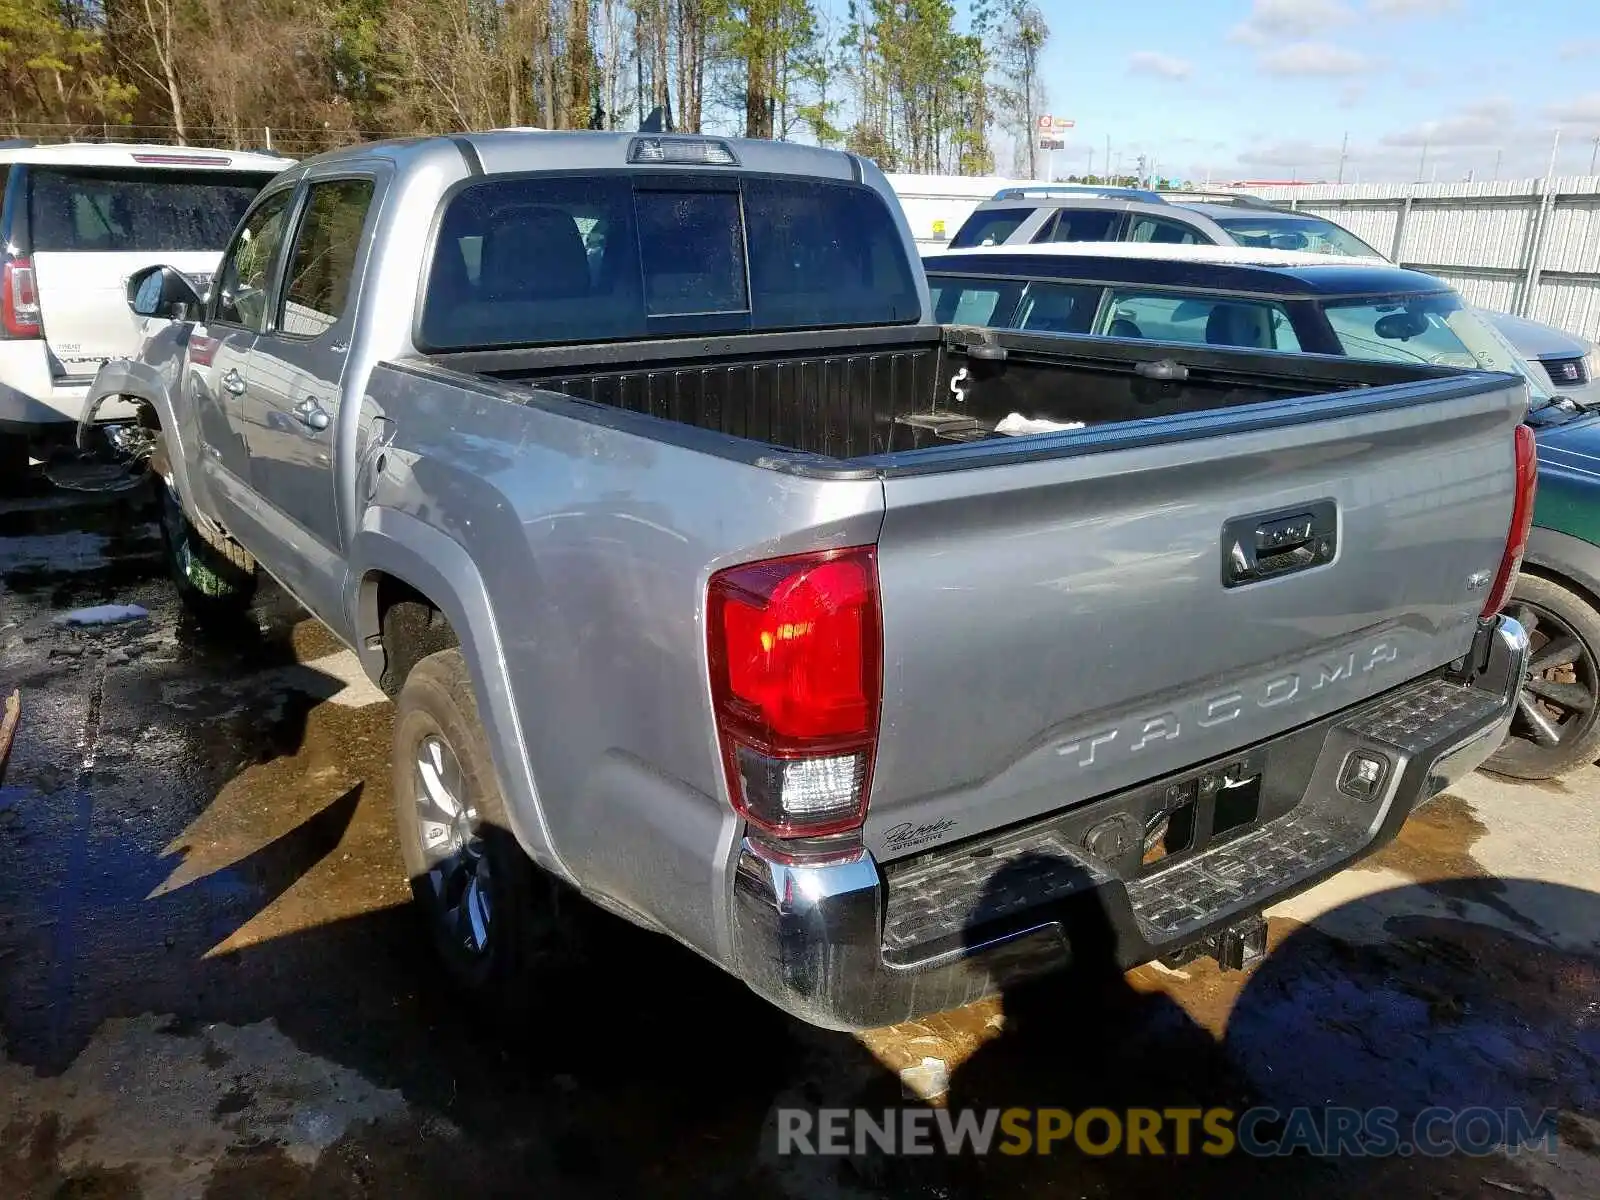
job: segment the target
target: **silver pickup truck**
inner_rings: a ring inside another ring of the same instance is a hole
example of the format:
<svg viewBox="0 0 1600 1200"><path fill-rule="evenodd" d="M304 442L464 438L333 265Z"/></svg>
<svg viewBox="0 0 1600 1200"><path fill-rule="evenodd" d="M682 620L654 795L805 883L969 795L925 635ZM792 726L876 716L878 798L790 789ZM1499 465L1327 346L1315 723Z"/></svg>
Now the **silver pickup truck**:
<svg viewBox="0 0 1600 1200"><path fill-rule="evenodd" d="M265 569L348 644L395 702L392 794L412 886L446 963L463 986L507 1009L535 988L570 889L709 958L807 1022L857 1029L954 1006L1083 954L1087 920L1118 965L1206 952L1238 964L1262 950L1262 908L1331 874L1393 836L1415 806L1482 762L1504 735L1528 650L1524 631L1499 613L1526 541L1535 467L1521 379L1440 368L934 325L911 234L880 171L844 152L703 137L499 132L361 146L301 163L267 186L245 217L204 300L180 273L152 268L129 281L130 305L151 320L140 357L104 367L90 397L135 400L165 495L169 555L183 595L208 620L244 606Z"/></svg>

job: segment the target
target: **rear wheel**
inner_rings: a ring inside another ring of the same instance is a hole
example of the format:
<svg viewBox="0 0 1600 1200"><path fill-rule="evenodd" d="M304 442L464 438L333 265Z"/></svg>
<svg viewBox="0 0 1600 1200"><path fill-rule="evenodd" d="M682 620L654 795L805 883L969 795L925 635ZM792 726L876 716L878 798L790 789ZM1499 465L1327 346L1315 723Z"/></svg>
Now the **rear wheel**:
<svg viewBox="0 0 1600 1200"><path fill-rule="evenodd" d="M499 1017L526 1011L537 998L538 984L569 945L576 897L531 862L510 832L505 809L464 659L459 649L447 649L420 660L407 676L397 698L392 753L392 787L399 837L416 905L448 977L476 1003Z"/></svg>
<svg viewBox="0 0 1600 1200"><path fill-rule="evenodd" d="M1495 773L1523 779L1552 779L1600 757L1600 614L1590 600L1562 583L1538 576L1522 574L1505 612L1527 629L1532 647L1529 672L1521 688L1510 734L1484 768Z"/></svg>
<svg viewBox="0 0 1600 1200"><path fill-rule="evenodd" d="M168 567L185 607L202 625L218 625L236 623L244 614L254 596L256 585L254 562L242 548L231 548L227 554L210 543L185 514L173 488L167 484L161 488L163 546Z"/></svg>

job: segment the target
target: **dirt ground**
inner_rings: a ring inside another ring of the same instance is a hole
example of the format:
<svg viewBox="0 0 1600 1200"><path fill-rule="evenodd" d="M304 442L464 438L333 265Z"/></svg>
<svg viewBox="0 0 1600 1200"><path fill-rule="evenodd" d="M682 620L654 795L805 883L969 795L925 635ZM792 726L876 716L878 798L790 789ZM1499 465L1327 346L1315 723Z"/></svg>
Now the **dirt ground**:
<svg viewBox="0 0 1600 1200"><path fill-rule="evenodd" d="M915 1024L853 1037L798 1025L680 946L601 918L585 957L515 1029L486 1027L441 982L405 903L409 892L391 830L387 776L390 708L339 646L275 593L258 603L259 633L214 645L184 622L157 563L158 535L148 513L127 501L45 492L0 503L0 694L20 687L24 713L0 796L0 1197L875 1196L1600 1197L1600 769L1543 788L1474 777L1427 807L1383 854L1271 913L1271 954L1251 973L1145 968L1100 987L1061 979ZM900 1072L932 1061L949 1083L932 1102L947 1107L1389 1106L1410 1115L1434 1105L1559 1112L1560 1150L1440 1158L1095 1156L1075 1149L1014 1159L779 1156L775 1131L779 1109L910 1104ZM78 629L58 620L68 610L108 602L143 605L147 617Z"/></svg>

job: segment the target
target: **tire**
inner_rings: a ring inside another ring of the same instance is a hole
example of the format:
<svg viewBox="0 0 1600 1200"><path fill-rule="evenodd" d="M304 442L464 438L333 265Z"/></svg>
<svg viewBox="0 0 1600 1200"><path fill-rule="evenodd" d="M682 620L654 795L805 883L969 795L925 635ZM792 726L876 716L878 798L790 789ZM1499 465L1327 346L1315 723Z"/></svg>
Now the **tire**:
<svg viewBox="0 0 1600 1200"><path fill-rule="evenodd" d="M1529 677L1524 683L1510 733L1484 769L1513 778L1533 780L1554 778L1600 758L1600 614L1592 600L1563 582L1523 573L1504 612L1527 627L1533 647Z"/></svg>
<svg viewBox="0 0 1600 1200"><path fill-rule="evenodd" d="M203 626L231 626L240 623L254 596L257 582L254 560L241 548L227 544L220 548L207 539L186 515L171 485L161 486L161 522L164 556L184 607Z"/></svg>
<svg viewBox="0 0 1600 1200"><path fill-rule="evenodd" d="M394 723L391 787L399 839L417 910L451 983L491 1018L508 1021L536 1006L541 983L563 965L581 900L528 859L510 831L503 800L463 655L453 648L431 654L416 664L399 690Z"/></svg>

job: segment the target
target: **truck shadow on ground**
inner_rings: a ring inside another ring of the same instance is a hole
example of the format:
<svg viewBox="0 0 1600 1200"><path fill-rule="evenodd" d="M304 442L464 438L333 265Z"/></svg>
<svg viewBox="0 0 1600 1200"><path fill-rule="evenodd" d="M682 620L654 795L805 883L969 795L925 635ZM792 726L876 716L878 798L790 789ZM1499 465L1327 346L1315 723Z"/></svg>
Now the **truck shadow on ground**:
<svg viewBox="0 0 1600 1200"><path fill-rule="evenodd" d="M1561 950L1538 928L1505 930L1459 920L1395 915L1434 909L1439 883L1381 892L1325 914L1327 926L1381 926L1383 939L1358 945L1331 937L1315 925L1293 928L1244 982L1217 1038L1177 1001L1226 980L1211 963L1190 969L1191 981L1153 989L1117 972L1108 955L1112 934L1105 924L1069 931L1078 961L1071 971L1007 987L1003 992L1004 1030L955 1071L946 1102L951 1111L1026 1108L1115 1114L1125 1134L1130 1109L1192 1113L1191 1153L1177 1153L1177 1122L1162 1120L1157 1153L1129 1154L1100 1117L1084 1142L1070 1133L1051 1148L931 1163L901 1158L886 1164L886 1178L973 1195L1052 1194L1061 1186L1082 1187L1083 1194L1240 1196L1504 1196L1506 1183L1528 1195L1549 1194L1506 1159L1456 1156L1318 1157L1317 1136L1285 1139L1296 1107L1392 1108L1400 1138L1408 1142L1417 1116L1435 1106L1557 1112L1566 1153L1598 1152L1594 1129L1570 1114L1600 1118L1600 955ZM1504 910L1567 914L1578 929L1595 930L1600 904L1596 894L1531 880L1478 878L1444 881L1452 896ZM1239 1113L1258 1106L1272 1109L1252 1129L1281 1155L1207 1154L1200 1114L1217 1107Z"/></svg>
<svg viewBox="0 0 1600 1200"><path fill-rule="evenodd" d="M197 882L140 902L134 893L171 872L166 856L146 862L114 915L81 913L65 989L44 943L0 958L0 1004L10 1056L46 1073L60 1072L103 1020L152 1012L171 1014L166 1031L188 1037L207 1024L273 1021L299 1048L404 1094L409 1120L351 1129L313 1168L292 1164L274 1145L235 1145L213 1177L213 1194L235 1196L387 1195L776 1196L1198 1195L1224 1197L1505 1196L1485 1179L1536 1189L1505 1159L1344 1158L1177 1155L1098 1153L1065 1139L1047 1155L805 1157L777 1153L780 1108L905 1108L899 1081L854 1038L800 1026L679 946L592 910L583 915L585 951L513 1029L489 1026L441 982L411 911L397 906L314 926L219 955L207 951L343 846L370 798L354 788L284 835L226 869L227 886ZM1555 948L1535 929L1514 932L1451 920L1393 918L1381 943L1351 946L1306 926L1285 936L1239 991L1219 1039L1180 1005L1186 985L1147 990L1110 968L1108 931L1083 922L1068 931L1078 954L1072 971L1006 988L1004 1029L953 1073L948 1108L1192 1109L1386 1104L1405 1117L1433 1104L1514 1107L1600 1116L1600 959ZM1518 910L1569 913L1580 929L1600 923L1600 896L1525 879L1449 881L1457 894L1480 889ZM1432 884L1352 903L1396 913L1425 910ZM0 1137L0 1178L28 1163L26 1130ZM11 935L37 913L13 884L0 897ZM1562 1132L1582 1154L1587 1128L1569 1120ZM449 1121L453 1138L426 1132L433 1117ZM29 1004L42 981L45 1009Z"/></svg>

